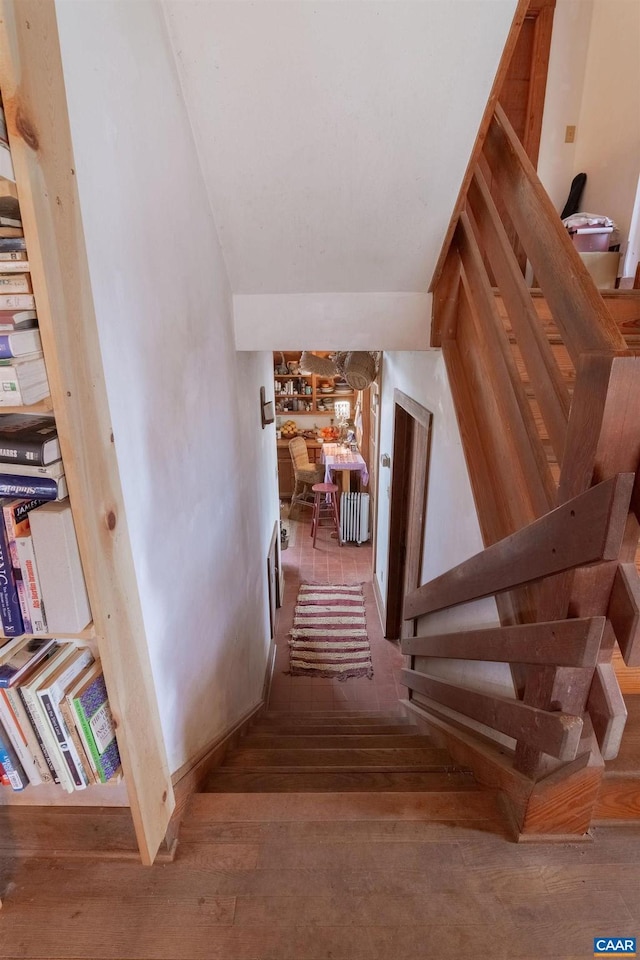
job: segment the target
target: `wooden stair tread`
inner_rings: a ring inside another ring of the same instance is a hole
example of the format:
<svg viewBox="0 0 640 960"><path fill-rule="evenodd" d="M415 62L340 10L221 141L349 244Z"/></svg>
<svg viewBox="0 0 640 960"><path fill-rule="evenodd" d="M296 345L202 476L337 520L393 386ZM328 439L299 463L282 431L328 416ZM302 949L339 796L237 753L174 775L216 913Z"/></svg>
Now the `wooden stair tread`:
<svg viewBox="0 0 640 960"><path fill-rule="evenodd" d="M243 794L197 793L190 799L187 816L197 816L213 821L232 823L246 822L319 821L401 821L446 820L465 821L502 819L503 815L496 791L482 790L473 791L394 792L258 793Z"/></svg>
<svg viewBox="0 0 640 960"><path fill-rule="evenodd" d="M257 727L252 730L251 735L266 736L280 735L285 736L345 736L349 735L360 736L406 736L410 728L406 726L385 725L357 726L339 724L335 725L308 725L282 724L281 726Z"/></svg>
<svg viewBox="0 0 640 960"><path fill-rule="evenodd" d="M412 725L410 719L403 714L380 711L346 710L334 709L332 710L319 710L300 712L280 711L270 710L261 715L261 722L272 719L284 719L307 720L321 718L337 719L351 717L364 720L371 719L388 721L392 720L400 723Z"/></svg>
<svg viewBox="0 0 640 960"><path fill-rule="evenodd" d="M434 747L433 741L428 737L420 734L416 732L405 732L401 734L378 735L358 732L350 735L336 734L327 735L321 734L283 734L277 735L262 733L249 735L242 740L242 746L263 750L270 749L330 749L353 748L389 748L398 749L404 747Z"/></svg>
<svg viewBox="0 0 640 960"><path fill-rule="evenodd" d="M481 790L471 774L458 771L409 772L361 771L344 771L324 772L312 771L296 772L232 770L221 768L212 774L207 783L201 788L201 792L227 793L284 792L362 792L367 791L380 792Z"/></svg>
<svg viewBox="0 0 640 960"><path fill-rule="evenodd" d="M386 769L405 768L409 766L413 768L442 768L453 765L447 752L434 747L424 748L350 748L328 749L258 749L240 746L232 755L225 759L224 768L237 767L315 767L319 768L348 767L382 767Z"/></svg>
<svg viewBox="0 0 640 960"><path fill-rule="evenodd" d="M313 712L300 715L284 715L280 717L268 717L261 718L260 725L265 727L280 726L284 724L289 725L303 726L314 725L320 726L324 725L337 726L341 725L352 726L367 726L390 725L398 727L405 727L410 726L408 719L399 717L377 715L367 716L336 714L325 715Z"/></svg>

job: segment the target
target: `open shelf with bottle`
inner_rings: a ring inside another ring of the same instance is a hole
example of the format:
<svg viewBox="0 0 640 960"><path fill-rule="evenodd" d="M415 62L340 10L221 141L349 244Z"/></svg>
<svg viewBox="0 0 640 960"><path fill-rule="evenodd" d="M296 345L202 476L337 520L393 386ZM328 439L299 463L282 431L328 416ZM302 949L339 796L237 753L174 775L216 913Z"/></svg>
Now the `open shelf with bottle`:
<svg viewBox="0 0 640 960"><path fill-rule="evenodd" d="M299 369L301 353L293 351L276 351L274 355L274 386L275 408L277 415L316 415L334 417L334 402L341 399L349 401L353 410L356 394L338 377L330 377L313 374L301 373ZM329 352L318 352L318 356L329 356ZM281 372L285 366L289 369L286 374Z"/></svg>

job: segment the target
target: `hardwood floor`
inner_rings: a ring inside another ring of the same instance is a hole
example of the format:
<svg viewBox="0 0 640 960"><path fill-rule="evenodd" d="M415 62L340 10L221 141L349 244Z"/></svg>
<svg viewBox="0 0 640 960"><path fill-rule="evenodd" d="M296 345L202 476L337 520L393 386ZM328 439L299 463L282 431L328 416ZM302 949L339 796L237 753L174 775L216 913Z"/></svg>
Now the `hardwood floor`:
<svg viewBox="0 0 640 960"><path fill-rule="evenodd" d="M176 861L147 868L123 861L43 860L4 861L1 868L4 903L1 915L0 958L175 960L391 960L399 957L543 960L581 960L592 955L594 935L636 935L640 925L640 830L627 828L597 828L591 844L540 846L508 843L498 819L425 819L389 820L378 813L374 819L320 820L311 807L279 822L261 818L259 803L227 819L208 804L220 795L198 795L185 820Z"/></svg>

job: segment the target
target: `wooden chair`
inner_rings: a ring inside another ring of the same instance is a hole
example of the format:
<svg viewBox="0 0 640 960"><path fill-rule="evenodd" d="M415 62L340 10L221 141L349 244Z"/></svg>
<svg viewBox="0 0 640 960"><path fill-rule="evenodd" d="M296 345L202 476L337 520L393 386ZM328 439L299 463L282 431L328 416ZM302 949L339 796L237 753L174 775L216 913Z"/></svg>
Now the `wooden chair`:
<svg viewBox="0 0 640 960"><path fill-rule="evenodd" d="M305 506L313 506L314 496L312 489L313 485L322 482L324 478L324 465L312 463L309 459L308 451L305 441L302 437L297 437L288 442L294 471L295 484L291 502L290 517L296 505Z"/></svg>

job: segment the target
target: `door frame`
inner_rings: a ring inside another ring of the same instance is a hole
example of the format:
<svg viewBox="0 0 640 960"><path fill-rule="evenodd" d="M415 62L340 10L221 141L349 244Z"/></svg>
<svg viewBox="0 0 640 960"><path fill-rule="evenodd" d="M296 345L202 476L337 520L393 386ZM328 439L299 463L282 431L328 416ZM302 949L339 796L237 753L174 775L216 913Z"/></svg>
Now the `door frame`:
<svg viewBox="0 0 640 960"><path fill-rule="evenodd" d="M415 634L415 620L405 623L403 615L405 595L420 585L420 580L426 521L427 496L433 415L429 410L396 388L393 397L394 405L393 450L390 495L389 533L384 634L387 639L398 639Z"/></svg>

